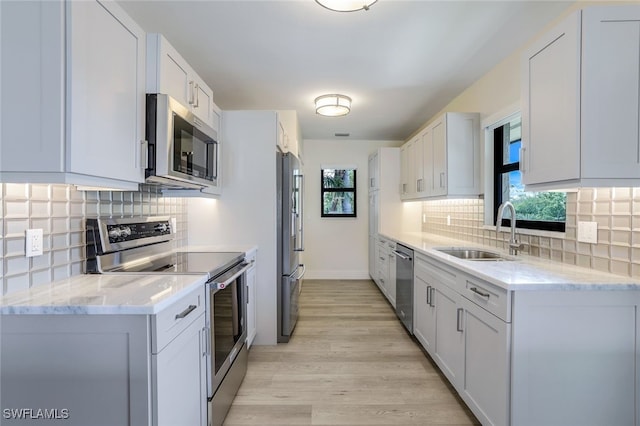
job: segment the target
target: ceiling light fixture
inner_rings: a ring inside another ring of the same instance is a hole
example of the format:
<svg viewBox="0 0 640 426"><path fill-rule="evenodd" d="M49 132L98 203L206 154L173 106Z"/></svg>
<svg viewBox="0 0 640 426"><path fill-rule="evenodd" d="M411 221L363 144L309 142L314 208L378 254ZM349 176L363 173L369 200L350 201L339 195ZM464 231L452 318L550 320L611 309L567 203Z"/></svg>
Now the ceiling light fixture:
<svg viewBox="0 0 640 426"><path fill-rule="evenodd" d="M333 117L338 116L343 116L349 113L351 108L351 98L347 96L339 94L330 94L317 97L315 100L316 113L320 115Z"/></svg>
<svg viewBox="0 0 640 426"><path fill-rule="evenodd" d="M369 7L378 0L316 0L317 3L326 8L333 11L344 12L349 12L361 10L369 10Z"/></svg>

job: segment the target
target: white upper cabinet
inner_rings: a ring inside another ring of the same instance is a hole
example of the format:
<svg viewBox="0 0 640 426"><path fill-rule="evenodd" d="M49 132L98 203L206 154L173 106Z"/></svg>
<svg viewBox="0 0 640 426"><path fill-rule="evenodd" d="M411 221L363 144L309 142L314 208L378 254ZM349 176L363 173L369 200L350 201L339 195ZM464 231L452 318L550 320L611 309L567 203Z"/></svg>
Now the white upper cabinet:
<svg viewBox="0 0 640 426"><path fill-rule="evenodd" d="M147 34L147 93L161 93L169 95L177 100L199 118L212 128L219 130L220 111L213 101L213 92L201 78L168 41L160 34Z"/></svg>
<svg viewBox="0 0 640 426"><path fill-rule="evenodd" d="M445 113L430 124L416 137L405 144L402 151L402 183L401 192L402 200L450 197L469 197L478 196L481 192L480 171L481 159L479 131L479 113Z"/></svg>
<svg viewBox="0 0 640 426"><path fill-rule="evenodd" d="M144 181L145 59L145 33L114 1L83 1L1 2L0 8L2 39L2 109L0 176L5 182L38 182L63 183L137 190L137 184Z"/></svg>
<svg viewBox="0 0 640 426"><path fill-rule="evenodd" d="M302 140L301 135L301 131L298 120L296 110L277 110L279 126L278 126L277 145L281 152L286 153L291 153L302 160L302 153L300 141Z"/></svg>
<svg viewBox="0 0 640 426"><path fill-rule="evenodd" d="M640 6L593 6L573 13L529 47L523 56L522 115L522 147L520 163L523 182L531 190L574 188L585 186L636 186L640 184L640 138L639 134L640 94Z"/></svg>

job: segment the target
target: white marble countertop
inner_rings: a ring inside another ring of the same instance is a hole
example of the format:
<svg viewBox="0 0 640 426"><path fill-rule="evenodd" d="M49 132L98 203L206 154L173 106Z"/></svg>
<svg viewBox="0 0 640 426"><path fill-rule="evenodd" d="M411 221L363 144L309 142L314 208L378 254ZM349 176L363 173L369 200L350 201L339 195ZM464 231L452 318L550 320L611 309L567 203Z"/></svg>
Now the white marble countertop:
<svg viewBox="0 0 640 426"><path fill-rule="evenodd" d="M380 234L384 237L393 240L409 247L427 256L441 261L471 275L489 282L508 290L640 290L640 280L576 266L543 259L525 254L519 254L515 256L509 256L508 252L492 247L466 241L453 239L426 233L400 233L398 234ZM453 247L478 248L498 253L513 260L509 261L470 261L457 258L434 249L434 248Z"/></svg>
<svg viewBox="0 0 640 426"><path fill-rule="evenodd" d="M111 275L87 274L73 277L9 294L0 298L0 314L137 314L150 315L157 314L187 293L198 287L203 288L207 278L206 274L198 275L129 275L123 274Z"/></svg>

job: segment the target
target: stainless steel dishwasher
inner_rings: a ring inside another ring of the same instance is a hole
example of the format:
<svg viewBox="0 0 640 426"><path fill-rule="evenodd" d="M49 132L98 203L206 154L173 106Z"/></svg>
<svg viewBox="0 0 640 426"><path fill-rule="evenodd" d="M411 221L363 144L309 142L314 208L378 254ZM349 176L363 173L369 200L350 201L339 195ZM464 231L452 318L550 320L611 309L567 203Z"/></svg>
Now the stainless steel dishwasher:
<svg viewBox="0 0 640 426"><path fill-rule="evenodd" d="M396 314L409 333L413 335L413 281L414 277L413 268L413 250L398 243L396 249L392 252L396 257Z"/></svg>

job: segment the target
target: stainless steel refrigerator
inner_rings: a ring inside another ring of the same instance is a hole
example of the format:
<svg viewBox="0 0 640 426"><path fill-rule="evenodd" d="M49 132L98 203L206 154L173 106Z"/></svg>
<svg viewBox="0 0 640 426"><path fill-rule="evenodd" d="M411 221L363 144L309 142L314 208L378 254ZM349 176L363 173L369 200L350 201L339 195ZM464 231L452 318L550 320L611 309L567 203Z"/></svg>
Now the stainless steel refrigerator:
<svg viewBox="0 0 640 426"><path fill-rule="evenodd" d="M294 154L277 152L277 219L278 227L277 238L278 244L277 276L279 277L278 292L278 342L288 342L294 330L298 316L298 300L301 283L305 270L304 266L300 261L300 252L304 251L303 208L303 193L304 179L298 158Z"/></svg>

